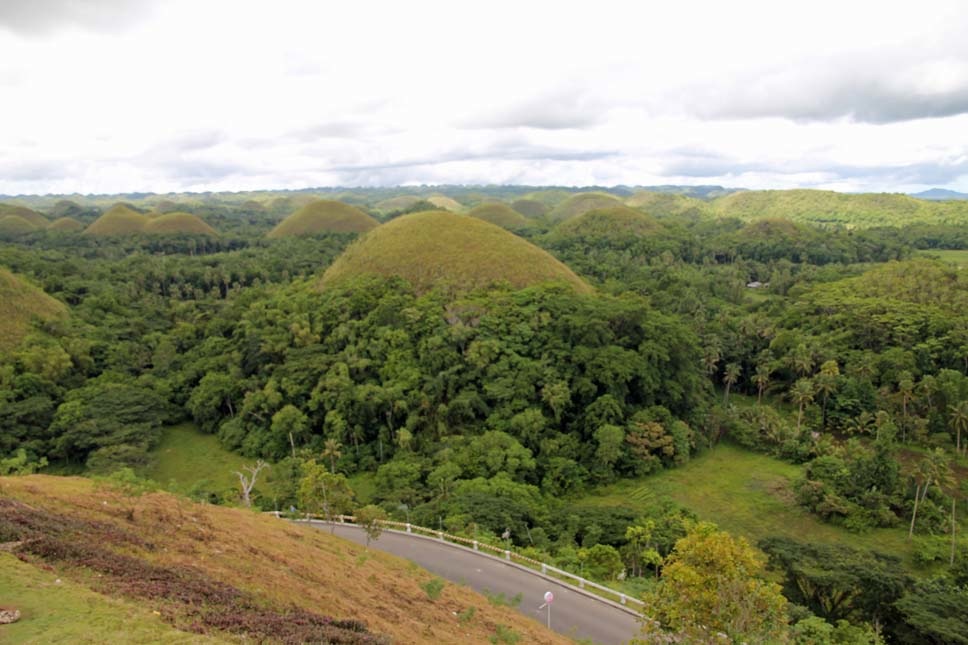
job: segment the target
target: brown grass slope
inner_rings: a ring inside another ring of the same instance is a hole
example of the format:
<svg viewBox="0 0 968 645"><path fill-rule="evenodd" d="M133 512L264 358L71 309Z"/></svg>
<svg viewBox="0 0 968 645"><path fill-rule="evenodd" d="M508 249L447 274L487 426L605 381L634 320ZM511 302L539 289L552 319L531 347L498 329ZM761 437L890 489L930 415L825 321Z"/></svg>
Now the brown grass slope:
<svg viewBox="0 0 968 645"><path fill-rule="evenodd" d="M422 200L422 198L414 195L402 195L378 201L372 209L382 214L402 211L410 208Z"/></svg>
<svg viewBox="0 0 968 645"><path fill-rule="evenodd" d="M150 235L169 235L184 234L218 236L218 232L194 214L182 212L170 212L150 219L145 223L144 232Z"/></svg>
<svg viewBox="0 0 968 645"><path fill-rule="evenodd" d="M531 219L537 219L545 216L549 212L549 207L540 201L533 199L524 198L513 201L511 206L514 210Z"/></svg>
<svg viewBox="0 0 968 645"><path fill-rule="evenodd" d="M41 229L36 224L18 215L5 215L0 217L0 236L17 236L32 232Z"/></svg>
<svg viewBox="0 0 968 645"><path fill-rule="evenodd" d="M590 292L591 288L562 263L543 250L493 224L443 211L429 211L400 217L375 229L350 246L325 272L319 284L323 287L337 284L358 275L371 274L402 277L410 282L418 292L425 292L436 287L461 292L505 282L516 288L551 281L566 283L579 292Z"/></svg>
<svg viewBox="0 0 968 645"><path fill-rule="evenodd" d="M579 238L592 241L620 240L632 237L642 237L652 234L661 229L661 225L651 216L625 206L621 205L602 209L593 210L560 223L554 230L556 236L564 238Z"/></svg>
<svg viewBox="0 0 968 645"><path fill-rule="evenodd" d="M83 224L69 217L62 217L52 222L48 227L48 230L69 233L82 231L85 228Z"/></svg>
<svg viewBox="0 0 968 645"><path fill-rule="evenodd" d="M17 205L0 203L0 217L11 215L18 216L30 222L38 227L46 227L49 221L44 215L27 207Z"/></svg>
<svg viewBox="0 0 968 645"><path fill-rule="evenodd" d="M5 269L0 268L0 353L13 349L21 342L28 332L33 320L47 321L66 315L67 308L64 304L48 295L42 290L32 285Z"/></svg>
<svg viewBox="0 0 968 645"><path fill-rule="evenodd" d="M608 208L623 205L621 200L611 195L603 193L578 193L567 198L552 209L549 214L549 218L554 222L561 222L593 210Z"/></svg>
<svg viewBox="0 0 968 645"><path fill-rule="evenodd" d="M82 584L108 597L137 601L139 606L157 613L164 622L184 631L251 642L404 643L485 643L499 624L511 627L527 643L564 643L569 642L507 607L492 607L485 598L459 585L447 584L438 600L430 600L420 586L431 578L430 574L400 559L329 535L325 532L245 510L198 504L160 492L133 496L86 479L37 476L0 479L0 543L13 543L12 552L43 576L51 569L70 584ZM475 616L462 625L456 614L474 606ZM103 634L103 642L113 642L120 634Z"/></svg>
<svg viewBox="0 0 968 645"><path fill-rule="evenodd" d="M446 210L457 213L463 213L466 209L462 204L451 198L444 195L431 195L425 199L439 209Z"/></svg>
<svg viewBox="0 0 968 645"><path fill-rule="evenodd" d="M347 233L362 233L378 226L379 222L359 209L341 202L330 200L317 200L302 207L278 224L266 237L274 238L320 234L328 232Z"/></svg>
<svg viewBox="0 0 968 645"><path fill-rule="evenodd" d="M497 202L487 202L479 205L468 211L467 215L486 221L511 231L517 231L527 227L531 224L526 217L509 206L505 204Z"/></svg>
<svg viewBox="0 0 968 645"><path fill-rule="evenodd" d="M707 204L701 200L680 194L655 192L651 191L639 191L626 199L625 203L630 207L639 209L651 215L660 217L686 215L699 215L705 212Z"/></svg>
<svg viewBox="0 0 968 645"><path fill-rule="evenodd" d="M106 211L96 220L85 229L83 235L102 236L118 236L136 234L143 232L145 225L148 221L147 217L124 204L116 204Z"/></svg>

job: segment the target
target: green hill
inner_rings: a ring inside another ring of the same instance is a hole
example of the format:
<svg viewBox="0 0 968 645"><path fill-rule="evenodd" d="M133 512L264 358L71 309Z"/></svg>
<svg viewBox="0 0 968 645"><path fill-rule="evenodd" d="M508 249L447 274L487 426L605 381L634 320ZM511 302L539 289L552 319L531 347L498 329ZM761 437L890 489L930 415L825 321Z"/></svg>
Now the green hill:
<svg viewBox="0 0 968 645"><path fill-rule="evenodd" d="M486 221L511 231L516 231L528 227L530 224L529 220L520 213L505 204L497 202L488 202L479 205L470 210L467 215Z"/></svg>
<svg viewBox="0 0 968 645"><path fill-rule="evenodd" d="M851 194L814 190L739 191L716 199L709 204L709 211L720 217L734 217L746 220L783 217L799 222L824 225L841 225L851 227L896 226L917 223L951 223L968 224L968 202L931 202L900 194Z"/></svg>
<svg viewBox="0 0 968 645"><path fill-rule="evenodd" d="M83 235L102 236L119 236L136 234L143 232L145 226L148 221L147 217L124 204L116 204L107 210L84 231Z"/></svg>
<svg viewBox="0 0 968 645"><path fill-rule="evenodd" d="M518 199L511 204L511 208L528 218L536 219L546 216L550 208L540 201L532 199Z"/></svg>
<svg viewBox="0 0 968 645"><path fill-rule="evenodd" d="M461 213L466 210L464 206L452 198L442 195L431 195L425 199L439 209L446 210L457 213Z"/></svg>
<svg viewBox="0 0 968 645"><path fill-rule="evenodd" d="M400 217L372 231L353 244L327 269L319 284L324 287L340 283L358 275L369 274L404 277L421 293L439 286L461 292L505 281L517 288L542 282L557 281L567 283L580 292L590 292L590 288L566 266L541 249L493 224L443 211L429 211Z"/></svg>
<svg viewBox="0 0 968 645"><path fill-rule="evenodd" d="M182 212L170 212L150 219L145 223L144 232L151 235L163 235L184 234L218 236L217 231L193 214Z"/></svg>
<svg viewBox="0 0 968 645"><path fill-rule="evenodd" d="M549 217L553 222L561 222L593 210L602 209L623 205L621 200L611 195L603 193L579 193L569 197L551 210Z"/></svg>
<svg viewBox="0 0 968 645"><path fill-rule="evenodd" d="M319 234L328 232L347 233L362 233L378 226L379 222L362 211L352 206L332 200L317 200L302 207L277 225L266 237L273 238Z"/></svg>
<svg viewBox="0 0 968 645"><path fill-rule="evenodd" d="M18 215L5 215L0 217L0 236L7 237L14 237L35 231L41 228L32 222Z"/></svg>
<svg viewBox="0 0 968 645"><path fill-rule="evenodd" d="M82 216L85 212L85 209L77 203L70 200L58 200L49 211L49 217L57 219L66 217L75 218Z"/></svg>
<svg viewBox="0 0 968 645"><path fill-rule="evenodd" d="M676 193L663 193L651 191L640 191L627 198L624 202L630 207L639 209L651 215L659 217L674 216L698 216L706 211L706 203L698 199Z"/></svg>
<svg viewBox="0 0 968 645"><path fill-rule="evenodd" d="M383 214L403 211L409 209L422 200L422 198L414 195L402 195L391 198L382 200L376 203L372 208L377 212Z"/></svg>
<svg viewBox="0 0 968 645"><path fill-rule="evenodd" d="M560 223L554 230L554 236L561 238L578 238L590 241L618 241L652 234L661 229L661 225L652 217L634 209L622 205L593 210Z"/></svg>
<svg viewBox="0 0 968 645"><path fill-rule="evenodd" d="M0 204L0 217L11 215L20 217L31 223L35 226L41 228L46 227L50 221L40 213L27 207L9 204Z"/></svg>
<svg viewBox="0 0 968 645"><path fill-rule="evenodd" d="M0 268L0 352L8 351L16 347L29 332L32 320L48 321L66 315L67 308L63 303L49 296L42 290L32 285L5 269Z"/></svg>
<svg viewBox="0 0 968 645"><path fill-rule="evenodd" d="M69 217L64 216L51 223L47 228L52 231L66 232L66 233L83 231L84 227L83 224Z"/></svg>

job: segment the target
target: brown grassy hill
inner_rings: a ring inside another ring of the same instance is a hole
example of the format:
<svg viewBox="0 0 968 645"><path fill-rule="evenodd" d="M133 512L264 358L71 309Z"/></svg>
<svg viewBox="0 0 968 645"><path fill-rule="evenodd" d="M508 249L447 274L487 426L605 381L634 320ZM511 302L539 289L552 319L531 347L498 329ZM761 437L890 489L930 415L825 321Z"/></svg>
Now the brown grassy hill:
<svg viewBox="0 0 968 645"><path fill-rule="evenodd" d="M167 199L163 199L153 204L153 213L162 214L180 212L184 205L178 203L172 200Z"/></svg>
<svg viewBox="0 0 968 645"><path fill-rule="evenodd" d="M684 195L671 193L665 193L650 191L641 191L632 195L625 200L626 205L639 209L651 215L660 217L685 215L696 216L700 215L706 211L706 203L701 200Z"/></svg>
<svg viewBox="0 0 968 645"><path fill-rule="evenodd" d="M145 223L144 232L150 235L162 235L185 234L217 236L217 231L193 214L182 212L170 212L150 219Z"/></svg>
<svg viewBox="0 0 968 645"><path fill-rule="evenodd" d="M532 199L517 199L510 205L514 210L529 218L537 219L545 216L550 210L548 206L540 201Z"/></svg>
<svg viewBox="0 0 968 645"><path fill-rule="evenodd" d="M84 229L84 225L77 221L69 217L61 217L50 224L47 228L52 231L56 231L69 233L82 231Z"/></svg>
<svg viewBox="0 0 968 645"><path fill-rule="evenodd" d="M410 208L422 200L422 198L414 195L403 195L379 201L372 208L379 213L390 213L402 211Z"/></svg>
<svg viewBox="0 0 968 645"><path fill-rule="evenodd" d="M266 235L270 238L276 238L292 236L313 235L327 232L348 233L362 233L378 226L379 222L362 211L352 206L334 200L317 200L302 207L277 225L274 229Z"/></svg>
<svg viewBox="0 0 968 645"><path fill-rule="evenodd" d="M49 296L42 290L32 285L5 269L0 268L0 352L8 351L16 347L28 333L32 320L36 319L44 321L54 319L67 314L67 307L59 301Z"/></svg>
<svg viewBox="0 0 968 645"><path fill-rule="evenodd" d="M21 567L22 574L43 583L54 574L73 588L84 587L111 601L137 604L142 612L133 616L139 628L152 616L172 629L238 642L417 643L486 643L498 625L509 626L527 643L564 643L569 642L508 607L496 607L465 587L448 583L435 601L420 588L432 575L402 560L329 535L325 532L245 510L198 504L160 492L136 496L86 479L36 476L0 479L0 541L28 566ZM15 629L29 630L32 621L53 623L89 618L65 615L60 604L47 603L35 599ZM118 642L127 638L114 627L98 635L99 623L90 624L92 642ZM456 615L474 606L474 617L462 623ZM19 598L3 599L13 605Z"/></svg>
<svg viewBox="0 0 968 645"><path fill-rule="evenodd" d="M549 218L555 222L561 222L593 210L608 208L623 205L621 200L614 196L603 193L579 193L569 197L553 208L549 214Z"/></svg>
<svg viewBox="0 0 968 645"><path fill-rule="evenodd" d="M10 237L11 236L17 236L32 232L40 229L41 227L26 219L18 215L4 215L0 217L0 236Z"/></svg>
<svg viewBox="0 0 968 645"><path fill-rule="evenodd" d="M650 235L661 229L661 225L651 216L625 206L616 206L608 208L593 210L567 220L558 225L554 230L555 236L565 238L579 238L587 240L619 240Z"/></svg>
<svg viewBox="0 0 968 645"><path fill-rule="evenodd" d="M107 210L84 231L83 235L104 236L116 236L136 234L143 232L145 225L148 221L147 217L124 204L116 204Z"/></svg>
<svg viewBox="0 0 968 645"><path fill-rule="evenodd" d="M404 277L421 293L439 286L458 292L505 282L517 288L542 282L557 281L571 285L578 292L590 292L591 288L562 263L543 250L493 224L443 211L429 211L399 217L375 229L350 246L325 272L319 284L324 287L336 284L358 275L369 274Z"/></svg>
<svg viewBox="0 0 968 645"><path fill-rule="evenodd" d="M463 213L466 209L462 204L451 198L443 195L433 195L426 198L426 200L437 208L442 210L446 210L457 213Z"/></svg>
<svg viewBox="0 0 968 645"><path fill-rule="evenodd" d="M517 231L530 225L529 220L520 213L504 203L496 202L488 202L479 205L468 211L467 215L486 221L511 231Z"/></svg>
<svg viewBox="0 0 968 645"><path fill-rule="evenodd" d="M40 213L24 206L0 203L0 217L11 215L18 216L32 223L37 227L46 227L50 221Z"/></svg>
<svg viewBox="0 0 968 645"><path fill-rule="evenodd" d="M78 217L84 214L85 209L74 201L68 200L58 200L48 212L49 217L57 219L67 217Z"/></svg>

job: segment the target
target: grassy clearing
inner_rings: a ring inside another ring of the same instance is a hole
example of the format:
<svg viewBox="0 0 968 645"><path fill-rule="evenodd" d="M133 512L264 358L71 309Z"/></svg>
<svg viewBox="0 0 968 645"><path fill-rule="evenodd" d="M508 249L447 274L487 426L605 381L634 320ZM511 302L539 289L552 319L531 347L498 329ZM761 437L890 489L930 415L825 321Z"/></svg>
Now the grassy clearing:
<svg viewBox="0 0 968 645"><path fill-rule="evenodd" d="M9 553L0 553L0 607L12 607L21 611L21 619L16 623L0 626L0 643L40 644L51 643L96 644L111 642L184 644L205 643L226 643L235 641L177 631L150 610L130 602L98 594L79 584L59 578L57 573L42 570L21 561Z"/></svg>
<svg viewBox="0 0 968 645"><path fill-rule="evenodd" d="M968 266L968 250L925 250L917 253L925 257L936 258L944 262L950 263L962 268Z"/></svg>
<svg viewBox="0 0 968 645"><path fill-rule="evenodd" d="M628 506L645 509L664 498L669 498L694 512L702 519L714 522L729 532L744 536L754 543L767 536L782 536L803 541L844 544L870 549L902 557L908 565L912 566L911 549L903 529L878 529L862 534L855 534L838 527L826 524L796 505L791 484L802 474L802 467L726 444L722 444L699 456L683 467L638 480L626 480L597 490L580 501L605 506Z"/></svg>

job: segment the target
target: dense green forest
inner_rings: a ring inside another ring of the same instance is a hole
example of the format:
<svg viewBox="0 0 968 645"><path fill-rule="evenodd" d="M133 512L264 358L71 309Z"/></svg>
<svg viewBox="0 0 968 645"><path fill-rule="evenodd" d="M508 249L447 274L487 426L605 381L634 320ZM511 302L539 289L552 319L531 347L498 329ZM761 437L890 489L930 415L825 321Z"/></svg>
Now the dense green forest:
<svg viewBox="0 0 968 645"><path fill-rule="evenodd" d="M106 475L127 468L143 476L154 468L166 429L188 422L249 463L269 461L269 485L256 489L254 504L266 509L314 506L305 478L328 481L349 512L353 496L407 520L497 542L507 529L513 544L534 557L647 596L663 627L699 643L714 629L739 642L852 643L968 643L968 477L968 206L889 195L852 196L812 191L678 194L627 189L439 188L155 196L26 198L0 208L0 472ZM837 542L749 532L753 545L707 524L708 517L664 494L600 504L602 491L632 483L657 490L663 473L700 467L721 445L797 472L792 482L768 494L838 536ZM238 492L201 477L183 490L213 503L238 503ZM752 587L698 588L711 573ZM727 611L709 613L710 592ZM753 611L761 620L732 620ZM448 209L468 215L416 212Z"/></svg>

